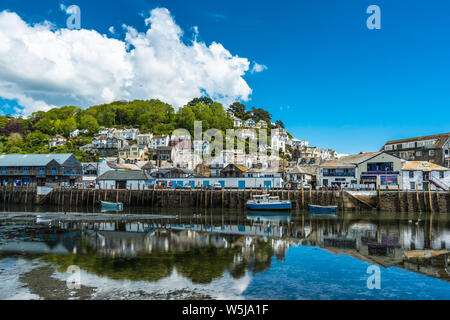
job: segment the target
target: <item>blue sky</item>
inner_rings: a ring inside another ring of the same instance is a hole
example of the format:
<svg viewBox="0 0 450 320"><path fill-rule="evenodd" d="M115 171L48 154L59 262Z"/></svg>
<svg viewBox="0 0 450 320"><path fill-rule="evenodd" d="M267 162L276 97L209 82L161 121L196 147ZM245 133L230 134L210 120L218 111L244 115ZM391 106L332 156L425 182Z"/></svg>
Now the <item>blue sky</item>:
<svg viewBox="0 0 450 320"><path fill-rule="evenodd" d="M31 1L1 0L0 11L7 9L20 15L22 19L31 24L48 20L62 29L68 16L58 8L60 4L81 6L82 14L82 27L106 34L111 25L118 32L113 36L123 40L122 24L130 25L142 32L146 31L144 19L153 8L166 7L184 32L183 40L187 42L194 36L193 26L199 27L198 40L209 44L214 41L220 43L233 54L267 66L267 70L253 74L249 72L243 77L253 91L246 105L265 108L273 114L274 119L281 119L292 134L301 139L308 139L312 145L332 148L342 153L379 150L386 140L439 133L450 132L450 28L448 24L449 1L352 0L276 1L178 1L123 0L111 1L59 1L53 0ZM382 30L369 30L366 26L366 8L373 3L381 7ZM0 105L3 113L9 113L18 102L2 99Z"/></svg>

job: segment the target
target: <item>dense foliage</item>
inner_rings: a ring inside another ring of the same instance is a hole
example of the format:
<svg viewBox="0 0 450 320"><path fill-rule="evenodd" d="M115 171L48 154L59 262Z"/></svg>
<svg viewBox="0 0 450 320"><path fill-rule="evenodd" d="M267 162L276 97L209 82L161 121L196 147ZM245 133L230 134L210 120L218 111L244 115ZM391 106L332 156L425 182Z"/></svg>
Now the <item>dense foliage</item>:
<svg viewBox="0 0 450 320"><path fill-rule="evenodd" d="M74 153L80 160L85 161L94 160L89 155L78 149L82 146L90 143L100 127L130 128L138 127L142 133L151 132L155 134L169 134L177 128L183 128L189 130L193 135L194 121L202 121L204 131L212 128L216 128L224 132L228 129L233 128L233 120L222 104L215 102L209 98L202 98L196 98L177 111L170 105L158 100L150 100L120 101L94 106L84 109L74 106L66 106L45 111L39 111L32 114L29 118L15 117L9 115L0 117L0 153ZM242 103L234 103L228 108L234 115L245 120L252 118L256 121L263 120L271 124L271 114L262 109L252 108L249 112ZM49 148L48 144L50 137L60 134L69 140L66 145L53 148ZM70 131L77 129L88 129L88 134L70 140Z"/></svg>

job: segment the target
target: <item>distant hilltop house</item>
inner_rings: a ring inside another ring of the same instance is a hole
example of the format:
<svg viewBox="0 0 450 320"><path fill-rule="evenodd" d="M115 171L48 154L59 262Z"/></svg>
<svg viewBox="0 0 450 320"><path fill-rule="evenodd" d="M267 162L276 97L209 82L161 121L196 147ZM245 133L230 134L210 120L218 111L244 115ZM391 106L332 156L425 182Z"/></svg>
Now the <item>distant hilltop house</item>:
<svg viewBox="0 0 450 320"><path fill-rule="evenodd" d="M242 127L243 125L243 121L240 119L236 117L231 118L233 119L234 123L234 127Z"/></svg>
<svg viewBox="0 0 450 320"><path fill-rule="evenodd" d="M73 154L13 154L9 155L0 155L0 175L1 185L30 186L42 186L49 185L53 186L60 185L73 185L76 183L81 182L81 178L83 174L81 164Z"/></svg>
<svg viewBox="0 0 450 320"><path fill-rule="evenodd" d="M139 129L133 128L132 129L128 129L116 130L115 132L115 136L126 140L137 140L137 136L140 134Z"/></svg>
<svg viewBox="0 0 450 320"><path fill-rule="evenodd" d="M432 163L450 168L450 133L441 134L398 140L387 141L381 150L406 160L413 161L428 161Z"/></svg>
<svg viewBox="0 0 450 320"><path fill-rule="evenodd" d="M248 119L250 120L246 120L243 125L245 127L246 127L250 128L255 127L256 124L254 120L252 119Z"/></svg>
<svg viewBox="0 0 450 320"><path fill-rule="evenodd" d="M77 129L74 130L70 132L70 137L72 138L76 138L82 135L88 134L89 131L86 129L81 129L83 130Z"/></svg>
<svg viewBox="0 0 450 320"><path fill-rule="evenodd" d="M294 148L300 148L307 147L309 146L309 142L306 140L302 140L294 138L293 137L290 141L290 145Z"/></svg>
<svg viewBox="0 0 450 320"><path fill-rule="evenodd" d="M80 147L80 150L90 153L99 155L104 156L112 156L118 154L120 150L122 150L128 146L127 140L113 136L109 137L105 135L98 135L93 138L92 143L84 146Z"/></svg>
<svg viewBox="0 0 450 320"><path fill-rule="evenodd" d="M53 136L55 137L50 138L49 143L49 147L52 148L65 145L67 143L67 139L64 137L60 135Z"/></svg>

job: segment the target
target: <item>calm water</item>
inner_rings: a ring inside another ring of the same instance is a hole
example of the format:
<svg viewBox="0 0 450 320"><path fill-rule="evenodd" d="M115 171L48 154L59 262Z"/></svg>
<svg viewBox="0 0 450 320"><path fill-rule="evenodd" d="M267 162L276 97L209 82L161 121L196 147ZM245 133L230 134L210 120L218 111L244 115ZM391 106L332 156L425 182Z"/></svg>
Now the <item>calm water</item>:
<svg viewBox="0 0 450 320"><path fill-rule="evenodd" d="M336 216L311 215L306 212L292 215L236 212L153 211L144 208L127 214L157 214L131 218L126 215L107 216L57 215L45 213L46 209L41 209L41 217L36 218L36 213L0 213L0 299L450 299L450 269L446 252L450 247L450 215L382 214L340 214ZM74 265L80 268L81 289L67 289L68 267ZM378 266L380 271L380 289L368 289L368 268L373 265ZM422 253L422 258L412 257Z"/></svg>

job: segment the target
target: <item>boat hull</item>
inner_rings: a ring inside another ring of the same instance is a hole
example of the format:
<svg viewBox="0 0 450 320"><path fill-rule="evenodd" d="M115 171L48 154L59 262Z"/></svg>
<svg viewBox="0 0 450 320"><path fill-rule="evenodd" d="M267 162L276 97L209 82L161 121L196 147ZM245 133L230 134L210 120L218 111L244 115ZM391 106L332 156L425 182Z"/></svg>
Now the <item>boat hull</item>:
<svg viewBox="0 0 450 320"><path fill-rule="evenodd" d="M123 204L121 203L113 203L101 201L101 204L103 209L116 210L123 210Z"/></svg>
<svg viewBox="0 0 450 320"><path fill-rule="evenodd" d="M310 211L319 212L335 212L339 209L338 208L337 206L323 206L309 205L309 209Z"/></svg>
<svg viewBox="0 0 450 320"><path fill-rule="evenodd" d="M257 210L268 211L272 210L276 211L283 210L291 210L292 208L292 204L290 203L280 203L260 204L256 204L249 203L248 202L247 207L249 210Z"/></svg>

